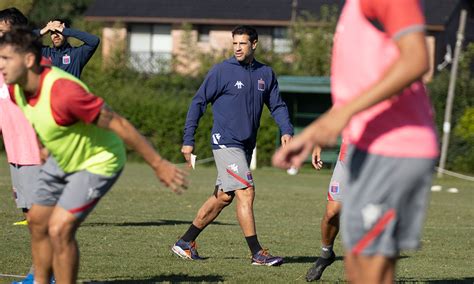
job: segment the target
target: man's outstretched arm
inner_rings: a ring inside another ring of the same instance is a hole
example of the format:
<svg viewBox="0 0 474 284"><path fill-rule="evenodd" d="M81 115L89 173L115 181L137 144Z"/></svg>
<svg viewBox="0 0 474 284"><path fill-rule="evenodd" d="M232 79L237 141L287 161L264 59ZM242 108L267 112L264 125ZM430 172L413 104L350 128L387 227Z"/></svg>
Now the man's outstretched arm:
<svg viewBox="0 0 474 284"><path fill-rule="evenodd" d="M187 183L185 172L161 157L145 137L138 132L138 131L128 120L111 110L111 108L104 104L98 117L95 122L99 127L111 130L119 136L125 143L125 144L141 155L146 162L150 165L162 183L177 193L181 193L182 189L186 189Z"/></svg>

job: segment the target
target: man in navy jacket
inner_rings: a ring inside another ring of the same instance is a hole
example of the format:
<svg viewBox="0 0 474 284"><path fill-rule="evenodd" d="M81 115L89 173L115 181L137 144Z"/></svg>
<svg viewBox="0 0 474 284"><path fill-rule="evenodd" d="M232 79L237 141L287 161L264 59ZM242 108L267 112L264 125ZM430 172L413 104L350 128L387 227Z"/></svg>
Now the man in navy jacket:
<svg viewBox="0 0 474 284"><path fill-rule="evenodd" d="M51 60L52 64L66 71L79 78L84 67L93 55L101 40L97 36L81 31L67 27L66 23L62 20L54 20L48 22L46 26L40 30L35 30L36 34L42 36L49 32L51 36L53 47L43 46L42 51L42 56ZM83 45L76 47L71 46L67 41L67 37L74 37L84 42Z"/></svg>
<svg viewBox="0 0 474 284"><path fill-rule="evenodd" d="M175 254L186 259L196 260L200 259L196 249L195 240L202 230L218 216L222 209L231 203L235 197L237 201L236 207L238 220L251 252L253 265L273 266L282 264L283 259L271 255L261 247L257 238L253 210L255 191L254 182L249 167L252 151L256 144L256 139L263 107L266 104L280 129L282 146L289 142L293 133L293 128L290 122L287 106L280 97L277 79L271 68L255 60L254 54L258 41L258 33L250 26L238 26L232 31L234 56L214 66L210 71L194 97L189 108L185 125L182 152L189 165L191 165L191 156L194 146L194 136L199 120L205 112L208 103L212 104L214 122L211 138L211 142L218 173L214 194L202 205L188 230L175 244L171 249Z"/></svg>

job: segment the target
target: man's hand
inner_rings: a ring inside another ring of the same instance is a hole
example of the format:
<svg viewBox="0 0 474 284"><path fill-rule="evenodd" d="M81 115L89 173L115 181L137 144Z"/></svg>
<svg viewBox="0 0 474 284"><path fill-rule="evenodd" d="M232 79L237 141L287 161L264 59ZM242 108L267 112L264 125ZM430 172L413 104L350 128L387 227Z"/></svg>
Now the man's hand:
<svg viewBox="0 0 474 284"><path fill-rule="evenodd" d="M56 31L62 33L65 27L65 24L60 22L61 21L54 21L52 22L51 23L51 31Z"/></svg>
<svg viewBox="0 0 474 284"><path fill-rule="evenodd" d="M286 135L281 136L281 144L283 148L285 146L291 141L292 137L292 136L288 134L284 134Z"/></svg>
<svg viewBox="0 0 474 284"><path fill-rule="evenodd" d="M49 32L58 32L62 33L65 27L65 25L58 21L50 21L46 24L47 25L40 30L40 35L42 36Z"/></svg>
<svg viewBox="0 0 474 284"><path fill-rule="evenodd" d="M165 159L160 159L152 164L152 168L154 169L156 175L163 184L168 187L177 194L183 193L183 190L186 190L188 185L186 177L187 173L181 169L177 168L176 166Z"/></svg>
<svg viewBox="0 0 474 284"><path fill-rule="evenodd" d="M286 145L279 148L277 152L273 155L272 162L274 166L279 168L286 169L293 167L299 168L309 154L312 149L313 149L313 145L311 141L304 132L292 138Z"/></svg>
<svg viewBox="0 0 474 284"><path fill-rule="evenodd" d="M326 146L333 146L337 144L338 137L351 118L352 114L348 109L343 107L339 109L332 109L327 112L305 129L305 132L307 128L308 134L315 145Z"/></svg>
<svg viewBox="0 0 474 284"><path fill-rule="evenodd" d="M183 145L181 149L181 152L183 155L189 168L193 167L192 166L191 161L191 155L193 151L194 146L184 145Z"/></svg>
<svg viewBox="0 0 474 284"><path fill-rule="evenodd" d="M49 153L48 149L44 147L40 147L40 159L42 164L44 164L48 158L49 157Z"/></svg>
<svg viewBox="0 0 474 284"><path fill-rule="evenodd" d="M342 108L340 109L331 109L307 127L306 127L302 133L294 137L285 147L281 147L274 155L272 159L273 166L284 169L288 169L292 166L299 168L313 149L315 145L328 146L336 145L338 136L349 121L352 114L347 110Z"/></svg>
<svg viewBox="0 0 474 284"><path fill-rule="evenodd" d="M315 146L312 153L312 164L313 166L316 170L320 170L321 169L323 165L323 161L321 159L321 147L317 146Z"/></svg>
<svg viewBox="0 0 474 284"><path fill-rule="evenodd" d="M52 24L54 22L50 21L46 24L47 25L40 30L40 35L42 36L49 32L50 30L51 32Z"/></svg>

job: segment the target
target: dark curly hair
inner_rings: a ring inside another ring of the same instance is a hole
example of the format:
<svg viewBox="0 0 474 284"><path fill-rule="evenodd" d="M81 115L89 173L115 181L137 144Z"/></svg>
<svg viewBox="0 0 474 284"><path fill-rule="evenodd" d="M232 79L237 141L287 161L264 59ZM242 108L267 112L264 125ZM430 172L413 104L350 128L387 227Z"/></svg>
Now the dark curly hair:
<svg viewBox="0 0 474 284"><path fill-rule="evenodd" d="M35 56L35 61L39 66L42 56L41 50L42 48L42 44L40 41L39 37L34 34L30 28L23 26L14 26L11 31L5 33L0 39L0 47L3 47L7 45L11 45L16 52L23 53L27 53L32 52Z"/></svg>

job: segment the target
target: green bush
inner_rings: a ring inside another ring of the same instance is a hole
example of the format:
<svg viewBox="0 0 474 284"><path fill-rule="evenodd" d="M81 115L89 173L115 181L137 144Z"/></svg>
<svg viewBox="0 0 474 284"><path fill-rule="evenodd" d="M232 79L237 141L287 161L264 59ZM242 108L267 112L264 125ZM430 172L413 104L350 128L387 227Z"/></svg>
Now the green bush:
<svg viewBox="0 0 474 284"><path fill-rule="evenodd" d="M474 44L470 43L460 57L458 73L456 78L455 95L453 103L451 122L452 128L456 134L451 133L446 164L446 168L457 171L472 171L473 164L468 157L467 153L472 153L472 146L465 137L469 137L470 133L461 133L469 129L464 127L458 128L461 119L467 109L474 107L474 81L470 69L470 65L474 56ZM443 70L434 78L432 82L428 84L429 93L435 110L435 121L438 129L438 133L442 136L442 129L444 118L450 75L449 70Z"/></svg>
<svg viewBox="0 0 474 284"><path fill-rule="evenodd" d="M474 107L471 107L466 109L466 110L459 120L458 124L454 130L454 136L463 142L460 144L463 151L463 155L457 155L453 161L453 167L460 171L467 172L474 172Z"/></svg>

